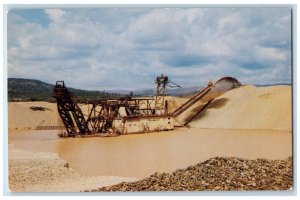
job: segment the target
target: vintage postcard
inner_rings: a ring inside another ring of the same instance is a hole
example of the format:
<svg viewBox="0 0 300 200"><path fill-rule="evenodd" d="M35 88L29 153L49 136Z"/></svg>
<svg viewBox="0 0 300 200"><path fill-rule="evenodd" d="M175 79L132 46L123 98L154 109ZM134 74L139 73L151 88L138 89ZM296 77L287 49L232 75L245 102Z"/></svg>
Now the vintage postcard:
<svg viewBox="0 0 300 200"><path fill-rule="evenodd" d="M103 193L118 192L154 192L187 191L199 194L204 191L283 191L290 192L293 188L293 119L292 115L293 63L293 6L284 5L280 6L220 6L216 7L192 6L131 6L82 7L32 8L12 8L7 11L7 37L8 177L9 192L99 192Z"/></svg>

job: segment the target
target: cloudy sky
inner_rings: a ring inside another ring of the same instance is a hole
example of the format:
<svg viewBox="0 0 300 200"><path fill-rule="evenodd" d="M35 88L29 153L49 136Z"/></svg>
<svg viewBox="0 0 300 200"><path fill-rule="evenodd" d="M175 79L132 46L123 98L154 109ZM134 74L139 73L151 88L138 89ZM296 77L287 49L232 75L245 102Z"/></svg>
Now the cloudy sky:
<svg viewBox="0 0 300 200"><path fill-rule="evenodd" d="M65 80L67 86L84 89L98 90L131 89L153 88L155 76L162 74L168 75L171 80L183 86L203 86L209 81L215 81L224 76L231 76L237 78L241 83L261 84L291 83L291 8L239 8L117 8L71 9L14 9L9 11L7 17L8 77L37 79L54 84L56 80Z"/></svg>

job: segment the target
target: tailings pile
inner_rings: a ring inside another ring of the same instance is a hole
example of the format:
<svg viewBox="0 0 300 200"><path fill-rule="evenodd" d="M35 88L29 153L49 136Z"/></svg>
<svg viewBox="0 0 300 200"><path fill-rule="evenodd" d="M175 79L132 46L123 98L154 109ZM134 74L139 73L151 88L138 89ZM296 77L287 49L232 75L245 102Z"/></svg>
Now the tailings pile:
<svg viewBox="0 0 300 200"><path fill-rule="evenodd" d="M250 160L234 158L216 157L199 164L182 169L177 170L172 173L156 173L147 178L134 182L127 183L123 182L117 185L99 188L100 189L91 190L92 192L109 191L207 191L232 190L230 191L239 190L289 190L292 186L292 158L290 157L284 160L268 160L264 159Z"/></svg>

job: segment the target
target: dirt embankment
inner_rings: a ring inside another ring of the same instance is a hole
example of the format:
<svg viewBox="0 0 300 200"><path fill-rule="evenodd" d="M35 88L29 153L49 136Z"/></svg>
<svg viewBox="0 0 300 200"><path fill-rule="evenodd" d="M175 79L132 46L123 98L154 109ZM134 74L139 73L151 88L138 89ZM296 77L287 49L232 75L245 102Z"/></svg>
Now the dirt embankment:
<svg viewBox="0 0 300 200"><path fill-rule="evenodd" d="M51 103L43 102L9 102L8 105L8 126L9 130L15 130L34 129L38 126L40 125L45 126L55 125L58 123L57 119L58 113L56 109L55 104ZM38 107L44 109L42 110L37 110L35 111L29 107L37 108Z"/></svg>
<svg viewBox="0 0 300 200"><path fill-rule="evenodd" d="M240 129L268 129L290 131L292 130L292 105L291 86L285 86L257 87L250 85L245 85L227 92L214 100L206 109L202 112L189 124L191 127L208 128L217 128Z"/></svg>
<svg viewBox="0 0 300 200"><path fill-rule="evenodd" d="M8 102L8 126L9 130L31 130L35 129L39 126L64 126L59 116L56 103L40 102ZM79 104L80 108L81 108L83 113L88 113L88 105Z"/></svg>

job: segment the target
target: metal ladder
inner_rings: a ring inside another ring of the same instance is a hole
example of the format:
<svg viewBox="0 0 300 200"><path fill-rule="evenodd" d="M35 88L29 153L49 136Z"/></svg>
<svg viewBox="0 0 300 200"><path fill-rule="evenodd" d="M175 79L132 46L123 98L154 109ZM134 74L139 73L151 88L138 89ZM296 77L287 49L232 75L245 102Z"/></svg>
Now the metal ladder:
<svg viewBox="0 0 300 200"><path fill-rule="evenodd" d="M81 110L74 100L72 95L67 89L65 86L63 81L57 81L55 86L54 88L53 97L55 97L57 101L57 106L59 114L63 122L69 136L76 136L77 134L82 135L86 135L91 133L88 127L88 123L87 123ZM76 130L76 125L79 131L78 133Z"/></svg>

